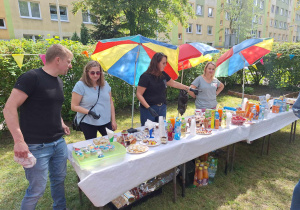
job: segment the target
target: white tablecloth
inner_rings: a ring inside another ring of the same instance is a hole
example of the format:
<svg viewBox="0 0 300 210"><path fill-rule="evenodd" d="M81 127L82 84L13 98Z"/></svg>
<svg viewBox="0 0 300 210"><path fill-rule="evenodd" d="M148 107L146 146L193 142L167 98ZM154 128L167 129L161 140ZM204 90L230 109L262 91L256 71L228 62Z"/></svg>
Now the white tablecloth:
<svg viewBox="0 0 300 210"><path fill-rule="evenodd" d="M178 141L174 140L165 145L161 145L154 147L150 147L148 152L141 154L126 154L122 161L105 166L101 166L91 169L82 170L75 162L72 157L72 144L68 144L69 159L80 179L78 185L96 207L103 206L123 193L129 190L143 182L157 175L208 152L244 140L251 141L274 132L297 120L292 111L276 114L270 113L267 120L259 121L252 125L236 126L232 126L228 129L213 130L213 135L200 135L192 136L188 135L184 138Z"/></svg>

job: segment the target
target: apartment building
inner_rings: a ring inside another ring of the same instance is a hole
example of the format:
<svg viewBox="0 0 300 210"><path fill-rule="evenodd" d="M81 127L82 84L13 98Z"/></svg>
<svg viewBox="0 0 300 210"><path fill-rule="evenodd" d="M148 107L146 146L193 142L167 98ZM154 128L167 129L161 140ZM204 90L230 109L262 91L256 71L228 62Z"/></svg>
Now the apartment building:
<svg viewBox="0 0 300 210"><path fill-rule="evenodd" d="M70 39L74 32L80 33L81 24L85 23L88 28L92 28L92 24L88 12L84 13L80 11L75 15L72 14L72 0L0 0L0 39L13 39L26 38L35 40L42 38L51 38L59 35L59 24L56 3L59 2L59 8L61 31L62 37L65 39Z"/></svg>
<svg viewBox="0 0 300 210"><path fill-rule="evenodd" d="M185 43L194 42L202 42L217 47L221 48L225 46L225 40L231 38L227 35L230 34L229 27L229 22L227 18L227 14L219 10L222 5L230 3L230 0L190 0L190 3L195 12L196 18L194 19L189 19L188 24L188 28L183 28L181 25L175 26L170 34L170 43L178 45ZM253 5L258 6L258 13L254 15L253 20L249 19L249 27L252 28L252 37L256 37L261 38L270 37L274 38L274 41L281 42L295 42L300 41L300 11L296 11L297 5L297 0L253 0ZM238 43L249 37L243 37L239 36L238 32L235 32L236 36L233 42Z"/></svg>
<svg viewBox="0 0 300 210"><path fill-rule="evenodd" d="M62 33L62 37L69 39L75 31L80 32L81 23L85 23L88 28L93 28L89 13L80 11L75 15L72 14L72 4L73 0L0 0L0 39L27 38L35 40L38 39L59 36L59 24L56 3L59 2L60 18ZM227 46L230 32L226 13L220 12L219 8L225 4L229 4L231 0L190 0L190 4L194 10L196 18L189 19L187 29L180 25L174 27L170 34L170 39L166 39L162 33L158 34L158 39L166 41L176 45L191 42L202 42L219 48ZM293 42L300 41L300 11L296 11L297 5L297 0L249 0L259 7L259 13L251 20L249 18L249 27L255 26L252 31L252 37L273 37L275 41L282 42ZM239 36L238 32L235 32L236 36L232 36L231 45L240 42L249 37L243 37Z"/></svg>

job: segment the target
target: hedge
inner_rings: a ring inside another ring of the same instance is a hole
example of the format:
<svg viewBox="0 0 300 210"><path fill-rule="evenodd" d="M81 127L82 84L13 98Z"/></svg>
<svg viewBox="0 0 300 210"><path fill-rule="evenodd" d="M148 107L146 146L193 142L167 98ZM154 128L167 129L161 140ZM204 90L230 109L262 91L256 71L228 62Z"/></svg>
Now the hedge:
<svg viewBox="0 0 300 210"><path fill-rule="evenodd" d="M2 111L5 103L8 98L17 78L23 73L29 70L41 67L43 64L38 54L44 54L49 46L53 44L59 43L65 46L73 52L74 56L72 63L72 68L67 75L61 77L64 83L65 101L62 110L62 115L65 120L71 120L74 115L70 108L71 96L72 89L81 76L84 65L91 59L82 54L83 51L93 52L95 48L95 44L83 45L79 42L68 40L61 40L49 39L37 41L36 43L31 40L19 39L15 39L8 41L0 40L0 124L5 121L4 120ZM261 82L263 78L268 81L269 85L275 88L284 88L295 89L299 86L300 76L299 66L300 64L300 43L274 43L273 51L264 58L264 65L257 64L258 70L254 72L254 75L261 75ZM121 79L105 74L106 79L112 88L112 94L115 104L116 110L123 110L126 108L130 109L132 101L132 87ZM183 84L190 85L193 80L203 72L204 64L184 71ZM241 83L241 70L238 73L226 78L218 78L222 81L226 83L228 87L232 84ZM36 54L38 55L25 55L22 68L20 69L10 54ZM177 100L179 90L172 88L167 88L167 100L172 101ZM221 50L221 52L213 57L215 61L227 50ZM276 52L284 54L278 59L276 59ZM138 108L138 101L135 96L135 108ZM294 54L295 56L291 61L288 54ZM180 74L177 81L181 81L181 71ZM253 80L249 75L247 80ZM246 74L250 75L250 71ZM2 54L8 54L10 55L1 55Z"/></svg>

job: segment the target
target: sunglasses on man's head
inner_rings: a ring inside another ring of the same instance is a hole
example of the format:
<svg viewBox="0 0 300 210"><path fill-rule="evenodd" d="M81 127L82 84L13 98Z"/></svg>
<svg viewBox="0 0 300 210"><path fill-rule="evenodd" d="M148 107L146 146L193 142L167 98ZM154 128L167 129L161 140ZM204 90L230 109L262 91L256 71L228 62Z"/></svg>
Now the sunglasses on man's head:
<svg viewBox="0 0 300 210"><path fill-rule="evenodd" d="M101 73L101 71L95 71L97 72L93 71L90 71L89 74L93 75L97 74L95 75L100 75Z"/></svg>

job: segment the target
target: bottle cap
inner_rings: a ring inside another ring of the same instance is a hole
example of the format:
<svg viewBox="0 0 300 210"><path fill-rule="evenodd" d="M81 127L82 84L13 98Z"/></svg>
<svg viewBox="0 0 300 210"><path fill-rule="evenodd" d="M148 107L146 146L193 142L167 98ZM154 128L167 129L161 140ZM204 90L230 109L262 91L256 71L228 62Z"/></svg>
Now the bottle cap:
<svg viewBox="0 0 300 210"><path fill-rule="evenodd" d="M202 170L202 167L199 167L199 170Z"/></svg>
<svg viewBox="0 0 300 210"><path fill-rule="evenodd" d="M204 169L207 169L207 166L204 166Z"/></svg>

